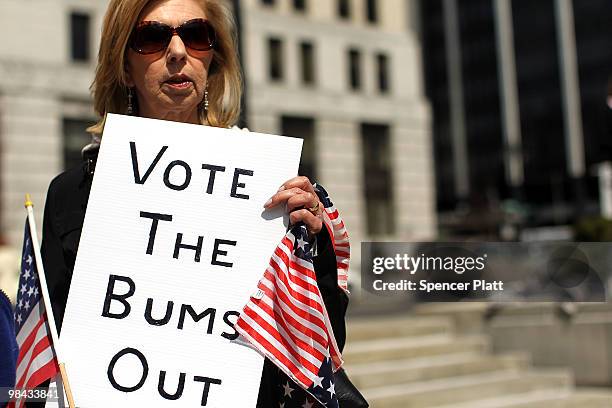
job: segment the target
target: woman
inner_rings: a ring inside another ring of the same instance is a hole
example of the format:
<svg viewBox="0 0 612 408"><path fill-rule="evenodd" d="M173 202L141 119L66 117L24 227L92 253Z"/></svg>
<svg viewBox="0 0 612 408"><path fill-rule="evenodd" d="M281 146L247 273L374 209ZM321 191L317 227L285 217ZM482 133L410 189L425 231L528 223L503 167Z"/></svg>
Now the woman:
<svg viewBox="0 0 612 408"><path fill-rule="evenodd" d="M241 94L241 80L232 19L220 0L112 0L104 20L96 74L92 87L95 109L102 119L88 130L93 136L93 142L84 151L85 162L82 166L67 171L55 178L49 187L44 216L42 252L55 317L60 330L97 155L97 150L104 125L105 114L110 112L220 127L233 127L238 119ZM321 205L313 186L306 177L296 177L285 182L264 206L268 208L284 204L292 224L300 222L305 224L312 239L316 241L318 255L314 259L318 285L322 293L338 345L342 350L345 340L344 319L348 298L338 286L336 261L330 238L322 223ZM258 407L279 407L282 395L280 386L287 378L266 359L259 393Z"/></svg>

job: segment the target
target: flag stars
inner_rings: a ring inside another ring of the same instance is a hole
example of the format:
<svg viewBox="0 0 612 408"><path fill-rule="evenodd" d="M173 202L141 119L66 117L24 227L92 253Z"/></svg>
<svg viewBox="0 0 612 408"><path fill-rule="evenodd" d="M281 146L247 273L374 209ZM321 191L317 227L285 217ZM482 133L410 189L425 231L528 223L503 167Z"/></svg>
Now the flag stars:
<svg viewBox="0 0 612 408"><path fill-rule="evenodd" d="M37 297L38 297L39 293L39 291L38 287L35 287L34 290L34 296Z"/></svg>
<svg viewBox="0 0 612 408"><path fill-rule="evenodd" d="M21 286L20 293L23 295L27 290L27 286L28 285L24 284Z"/></svg>
<svg viewBox="0 0 612 408"><path fill-rule="evenodd" d="M298 248L303 249L301 250L305 251L306 241L304 240L300 237L297 241L298 245Z"/></svg>
<svg viewBox="0 0 612 408"><path fill-rule="evenodd" d="M335 394L335 388L333 382L332 383L331 381L330 386L327 390L330 394L330 399L331 397L332 399Z"/></svg>
<svg viewBox="0 0 612 408"><path fill-rule="evenodd" d="M287 382L284 386L283 384L284 392L284 396L289 396L290 399L291 397L291 393L295 390L290 387L289 382Z"/></svg>
<svg viewBox="0 0 612 408"><path fill-rule="evenodd" d="M30 307L29 301L26 301L24 305L25 310L28 311Z"/></svg>
<svg viewBox="0 0 612 408"><path fill-rule="evenodd" d="M317 375L313 381L313 383L312 387L314 388L319 387L323 388L322 381L325 379L323 378L318 376Z"/></svg>
<svg viewBox="0 0 612 408"><path fill-rule="evenodd" d="M32 259L31 255L28 255L28 256L25 262L29 265L33 264L32 263Z"/></svg>
<svg viewBox="0 0 612 408"><path fill-rule="evenodd" d="M22 320L21 314L18 314L16 320L18 324L21 324Z"/></svg>
<svg viewBox="0 0 612 408"><path fill-rule="evenodd" d="M27 291L28 296L31 296L34 292L34 287L32 286L30 286L28 292Z"/></svg>
<svg viewBox="0 0 612 408"><path fill-rule="evenodd" d="M21 309L23 306L23 300L21 299L20 298L17 308Z"/></svg>
<svg viewBox="0 0 612 408"><path fill-rule="evenodd" d="M24 277L25 279L29 279L31 275L29 274L31 274L31 270L29 269L25 269Z"/></svg>
<svg viewBox="0 0 612 408"><path fill-rule="evenodd" d="M307 399L303 405L302 404L302 408L312 408L313 406L313 402L311 402L311 401Z"/></svg>

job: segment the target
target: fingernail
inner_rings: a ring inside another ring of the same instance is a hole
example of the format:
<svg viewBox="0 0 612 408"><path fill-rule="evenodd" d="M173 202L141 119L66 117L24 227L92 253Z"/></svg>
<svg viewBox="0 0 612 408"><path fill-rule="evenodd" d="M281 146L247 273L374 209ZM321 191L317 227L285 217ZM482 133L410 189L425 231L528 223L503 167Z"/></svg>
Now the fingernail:
<svg viewBox="0 0 612 408"><path fill-rule="evenodd" d="M269 206L272 202L272 198L271 198L264 204L264 208L265 207Z"/></svg>
<svg viewBox="0 0 612 408"><path fill-rule="evenodd" d="M278 190L278 192L285 190L285 186L283 184Z"/></svg>

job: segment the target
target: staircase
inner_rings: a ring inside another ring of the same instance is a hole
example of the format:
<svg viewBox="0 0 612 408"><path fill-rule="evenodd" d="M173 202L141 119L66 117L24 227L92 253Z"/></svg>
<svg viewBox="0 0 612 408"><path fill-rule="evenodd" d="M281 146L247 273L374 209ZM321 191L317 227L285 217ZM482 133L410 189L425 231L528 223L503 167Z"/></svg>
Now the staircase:
<svg viewBox="0 0 612 408"><path fill-rule="evenodd" d="M483 335L459 335L455 331L452 319L442 316L419 316L415 317L381 317L352 318L347 321L348 341L344 350L345 367L351 380L360 390L373 408L415 408L419 407L456 408L533 408L537 407L556 408L597 408L612 407L612 394L594 390L579 391L574 387L571 371L564 369L537 370L531 367L528 353L515 352L495 356L490 351L490 339Z"/></svg>

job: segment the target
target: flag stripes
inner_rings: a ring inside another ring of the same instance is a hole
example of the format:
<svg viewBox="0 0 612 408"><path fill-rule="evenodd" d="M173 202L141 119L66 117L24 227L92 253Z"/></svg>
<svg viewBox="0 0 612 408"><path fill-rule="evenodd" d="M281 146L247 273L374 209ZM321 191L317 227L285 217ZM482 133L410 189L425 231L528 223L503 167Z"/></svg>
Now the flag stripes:
<svg viewBox="0 0 612 408"><path fill-rule="evenodd" d="M333 388L331 373L342 365L342 358L334 336L322 296L318 287L312 259L311 245L308 241L308 233L304 225L297 225L290 229L275 250L253 296L245 306L235 326L236 330L287 375L291 379L325 406L336 407L338 403L334 393L319 392L317 386L325 381ZM347 232L343 222L324 189L315 185L318 196L323 205L323 221L332 242L338 270L338 285L343 291L348 292L348 272L350 249Z"/></svg>
<svg viewBox="0 0 612 408"><path fill-rule="evenodd" d="M16 389L27 389L36 387L59 372L59 368L56 360L48 325L47 315L43 303L34 252L29 221L26 221L19 286L16 302L15 315L16 337L19 350L16 373ZM14 402L16 407L22 407L25 403L24 398Z"/></svg>

